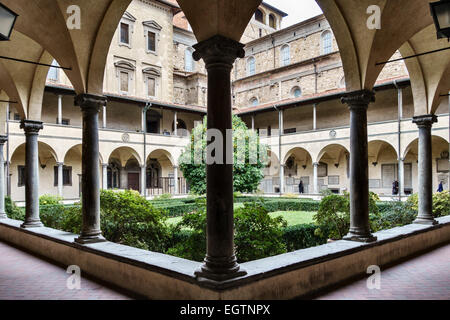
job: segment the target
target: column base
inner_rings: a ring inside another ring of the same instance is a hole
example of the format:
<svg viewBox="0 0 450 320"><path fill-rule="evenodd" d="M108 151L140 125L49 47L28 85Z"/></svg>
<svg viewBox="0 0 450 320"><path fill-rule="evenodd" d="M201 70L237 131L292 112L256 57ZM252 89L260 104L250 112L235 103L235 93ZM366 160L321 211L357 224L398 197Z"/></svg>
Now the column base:
<svg viewBox="0 0 450 320"><path fill-rule="evenodd" d="M96 235L81 235L77 238L74 241L79 244L83 245L90 244L105 242L108 241L100 234Z"/></svg>
<svg viewBox="0 0 450 320"><path fill-rule="evenodd" d="M418 217L413 223L415 224L430 225L436 225L440 223L433 218L432 219L422 218Z"/></svg>
<svg viewBox="0 0 450 320"><path fill-rule="evenodd" d="M28 222L24 222L20 227L24 229L35 228L44 227L43 223L40 221L30 221Z"/></svg>
<svg viewBox="0 0 450 320"><path fill-rule="evenodd" d="M0 219L7 219L8 218L6 214L7 213L0 213Z"/></svg>
<svg viewBox="0 0 450 320"><path fill-rule="evenodd" d="M217 282L218 283L244 276L248 273L237 264L235 256L230 259L212 259L207 257L203 266L201 267L194 273L199 281Z"/></svg>
<svg viewBox="0 0 450 320"><path fill-rule="evenodd" d="M368 243L377 241L377 237L369 233L370 234L359 234L351 232L344 237L343 236L343 240L361 242Z"/></svg>

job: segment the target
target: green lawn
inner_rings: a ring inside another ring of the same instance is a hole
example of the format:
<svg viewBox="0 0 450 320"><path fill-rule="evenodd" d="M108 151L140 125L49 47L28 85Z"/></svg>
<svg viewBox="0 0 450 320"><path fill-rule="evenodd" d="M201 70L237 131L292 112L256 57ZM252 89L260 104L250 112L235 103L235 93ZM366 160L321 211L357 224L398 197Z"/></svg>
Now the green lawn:
<svg viewBox="0 0 450 320"><path fill-rule="evenodd" d="M289 227L290 226L301 224L306 224L313 223L313 217L315 213L316 212L312 212L292 211L286 212L278 211L280 212L276 212L270 213L270 216L273 217L283 216L286 221L287 221ZM182 217L174 217L176 218L171 218L167 220L168 224L173 225L175 225L182 221ZM236 204L235 205L235 209L244 205L240 203Z"/></svg>

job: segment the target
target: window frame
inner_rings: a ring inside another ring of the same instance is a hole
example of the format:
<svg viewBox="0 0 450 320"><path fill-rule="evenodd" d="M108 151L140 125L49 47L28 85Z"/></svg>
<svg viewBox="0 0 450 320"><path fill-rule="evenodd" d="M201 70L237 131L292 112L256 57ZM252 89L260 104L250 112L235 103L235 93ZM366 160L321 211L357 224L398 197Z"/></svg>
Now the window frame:
<svg viewBox="0 0 450 320"><path fill-rule="evenodd" d="M135 21L136 23L136 18L129 13L130 12L125 12L121 19L119 23L118 30L118 42L119 46L129 47L131 50L133 42L134 26ZM128 25L128 43L122 42L122 24L127 25Z"/></svg>
<svg viewBox="0 0 450 320"><path fill-rule="evenodd" d="M18 184L17 182L18 187L24 187L25 185L26 180L26 176L25 165L19 165L17 166L18 174Z"/></svg>
<svg viewBox="0 0 450 320"><path fill-rule="evenodd" d="M280 49L280 65L283 67L290 65L291 63L290 45L288 44L284 44ZM285 58L286 53L285 50L287 49L288 56L287 63Z"/></svg>
<svg viewBox="0 0 450 320"><path fill-rule="evenodd" d="M114 63L116 70L117 83L118 87L117 88L117 92L122 95L132 95L134 91L133 81L134 79L134 73L136 69L136 68L133 64L129 62L124 60L121 60ZM121 84L121 74L124 73L128 74L128 92L122 91Z"/></svg>
<svg viewBox="0 0 450 320"><path fill-rule="evenodd" d="M70 166L63 166L63 186L69 186L69 187L73 186L73 168ZM58 185L58 181L59 175L58 170L58 166L54 166L54 186L57 187ZM68 170L69 174L68 175L69 181L67 182L64 181L65 175L65 171L67 172Z"/></svg>
<svg viewBox="0 0 450 320"><path fill-rule="evenodd" d="M195 62L192 55L193 54L193 50L191 47L187 47L185 50L184 55L185 53L184 62L184 68L186 72L195 72ZM189 71L187 67L188 66L187 61L188 63L188 56L189 54L189 59L191 68Z"/></svg>
<svg viewBox="0 0 450 320"><path fill-rule="evenodd" d="M325 30L321 35L321 51L322 55L324 55L329 54L333 52L333 33L329 30Z"/></svg>
<svg viewBox="0 0 450 320"><path fill-rule="evenodd" d="M151 66L153 67L148 67L144 69L143 70L144 84L145 90L144 94L148 97L150 98L157 99L159 96L159 91L161 75L161 71L155 67ZM148 84L149 79L151 79L155 80L155 95L153 96L152 97L149 93L149 89Z"/></svg>
<svg viewBox="0 0 450 320"><path fill-rule="evenodd" d="M144 21L143 23L145 43L145 49L147 54L151 54L158 55L159 51L159 44L162 28L157 22L153 20L148 20L150 21ZM149 33L153 33L155 36L154 50L150 50L149 45Z"/></svg>
<svg viewBox="0 0 450 320"><path fill-rule="evenodd" d="M52 82L59 82L60 80L59 68L50 67L48 71L47 78L46 80ZM55 60L53 60L51 64L52 66L56 66L59 67L59 65L57 61ZM55 72L55 78L50 77L50 75L52 71Z"/></svg>
<svg viewBox="0 0 450 320"><path fill-rule="evenodd" d="M250 56L246 61L247 67L246 65L247 72L247 76L252 76L256 74L256 58L254 56ZM253 65L253 68L252 67ZM252 71L253 70L253 73Z"/></svg>

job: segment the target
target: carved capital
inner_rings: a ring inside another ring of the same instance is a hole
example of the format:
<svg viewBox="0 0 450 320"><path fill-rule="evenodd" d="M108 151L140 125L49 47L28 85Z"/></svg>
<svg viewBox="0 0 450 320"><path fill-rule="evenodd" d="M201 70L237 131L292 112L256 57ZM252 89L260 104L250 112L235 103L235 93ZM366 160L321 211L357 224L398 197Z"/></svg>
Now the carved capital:
<svg viewBox="0 0 450 320"><path fill-rule="evenodd" d="M0 145L4 145L8 140L8 136L4 136L0 135Z"/></svg>
<svg viewBox="0 0 450 320"><path fill-rule="evenodd" d="M20 128L24 130L25 132L25 134L38 134L41 129L42 131L43 127L43 122L39 121L27 120L22 120L20 126Z"/></svg>
<svg viewBox="0 0 450 320"><path fill-rule="evenodd" d="M375 102L375 94L373 91L365 90L361 90L357 91L351 92L345 94L341 99L342 104L346 104L349 106L350 110L355 109L367 109L369 104L372 102Z"/></svg>
<svg viewBox="0 0 450 320"><path fill-rule="evenodd" d="M196 50L193 54L194 60L199 61L201 58L205 61L207 69L210 64L219 63L223 63L231 66L236 59L245 57L244 44L228 38L223 36L217 35L209 39L194 45L194 49Z"/></svg>
<svg viewBox="0 0 450 320"><path fill-rule="evenodd" d="M96 112L98 113L103 106L106 106L107 102L107 98L104 96L88 94L80 94L75 97L75 106L80 106L83 112L87 111Z"/></svg>
<svg viewBox="0 0 450 320"><path fill-rule="evenodd" d="M417 116L413 117L413 123L414 123L420 128L431 128L433 124L438 122L437 116L435 115L429 114L431 115L425 115Z"/></svg>

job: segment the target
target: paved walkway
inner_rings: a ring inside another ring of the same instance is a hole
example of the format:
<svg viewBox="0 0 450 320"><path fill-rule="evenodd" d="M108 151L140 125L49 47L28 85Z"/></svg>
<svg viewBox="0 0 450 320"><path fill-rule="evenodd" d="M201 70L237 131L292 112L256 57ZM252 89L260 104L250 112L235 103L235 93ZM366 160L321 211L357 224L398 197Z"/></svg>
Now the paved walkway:
<svg viewBox="0 0 450 320"><path fill-rule="evenodd" d="M367 287L367 278L355 282L323 295L317 298L321 300L450 300L450 245L447 245L405 262L385 270L381 269L381 275L380 290L375 289L369 290Z"/></svg>
<svg viewBox="0 0 450 320"><path fill-rule="evenodd" d="M124 300L130 298L123 294L95 282L81 277L81 290L71 290L67 288L67 281L72 275L65 272L67 270L10 246L0 241L0 300Z"/></svg>

